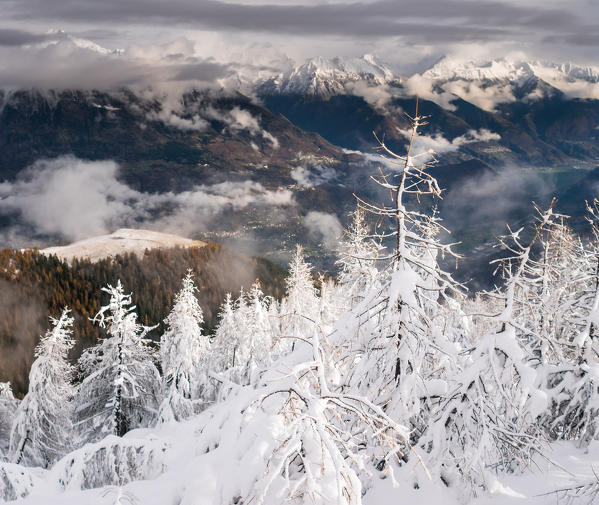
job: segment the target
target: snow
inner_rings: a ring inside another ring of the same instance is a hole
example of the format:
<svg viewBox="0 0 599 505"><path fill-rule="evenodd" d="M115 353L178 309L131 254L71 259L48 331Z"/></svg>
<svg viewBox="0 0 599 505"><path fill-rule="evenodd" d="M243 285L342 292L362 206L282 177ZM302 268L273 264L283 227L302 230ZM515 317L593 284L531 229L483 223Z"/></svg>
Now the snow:
<svg viewBox="0 0 599 505"><path fill-rule="evenodd" d="M40 250L41 254L50 255L56 254L62 260L70 261L74 258L87 259L94 262L121 254L134 253L141 257L146 249L181 247L202 247L207 244L202 241L194 240L170 234L147 230L131 229L120 229L111 234L89 238L64 246L52 247Z"/></svg>
<svg viewBox="0 0 599 505"><path fill-rule="evenodd" d="M375 84L384 84L394 79L394 73L374 55L367 54L359 58L343 59L338 57L330 59L322 57L309 58L304 64L296 66L287 72L270 79L262 86L270 92L285 94L313 94L318 95L341 94L345 93L345 83L365 80Z"/></svg>
<svg viewBox="0 0 599 505"><path fill-rule="evenodd" d="M423 77L438 81L453 81L457 80L474 81L498 81L523 82L531 78L537 77L551 83L558 82L562 80L580 80L592 83L599 83L599 68L590 66L582 66L571 63L556 63L544 61L526 60L519 58L502 58L491 60L463 59L451 57L445 57L428 70L423 73Z"/></svg>
<svg viewBox="0 0 599 505"><path fill-rule="evenodd" d="M205 427L214 413L212 409L189 421L166 424L151 430L133 430L122 439L112 436L63 458L52 470L28 469L4 463L5 470L14 472L18 467L21 481L33 480L36 484L29 496L13 503L27 505L77 505L84 503L91 505L102 505L114 502L104 496L110 490L114 498L120 488L142 505L187 504L220 504L219 493L235 493L235 487L245 487L242 476L250 473L243 466L260 464L268 448L264 446L275 442L277 431L283 429L271 419L263 419L264 424L252 427L242 439L251 446L235 447L234 443L222 440L222 447L208 452L203 451L211 434ZM501 475L490 487L490 491L470 501L470 505L556 505L556 495L551 492L580 481L594 479L593 468L599 468L599 441L594 441L587 452L577 448L574 442L552 443L549 455L560 467L539 459L534 468L523 474ZM104 447L137 447L157 452L150 463L141 480L130 482L123 481L122 488L115 483L94 489L83 489L84 485L76 480L61 481L74 459L80 466L76 470L83 473L92 453ZM363 497L363 505L395 505L400 502L421 505L440 503L447 505L462 505L465 501L456 490L431 482L420 482L419 490L411 486L414 465L407 465L395 477L401 484L394 488L390 478L375 478ZM231 405L231 416L236 417L235 412L240 405ZM252 440L263 439L262 445L253 445ZM246 454L241 460L234 460L235 454ZM231 432L231 440L238 440L238 436ZM270 437L263 436L270 431Z"/></svg>

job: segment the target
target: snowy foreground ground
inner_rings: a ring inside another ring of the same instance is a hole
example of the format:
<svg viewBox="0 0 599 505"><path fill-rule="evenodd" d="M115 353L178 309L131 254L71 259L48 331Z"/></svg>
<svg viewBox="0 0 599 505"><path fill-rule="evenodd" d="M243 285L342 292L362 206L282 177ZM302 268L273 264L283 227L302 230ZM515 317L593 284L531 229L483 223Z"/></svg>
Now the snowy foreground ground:
<svg viewBox="0 0 599 505"><path fill-rule="evenodd" d="M114 503L148 505L209 505L220 502L219 498L230 483L243 481L244 468L250 468L261 460L262 454L254 450L246 452L241 460L226 460L230 450L243 455L239 447L226 447L226 441L222 442L221 449L207 454L203 452L205 441L200 433L208 412L183 423L170 423L154 429L139 429L128 433L121 442L117 437L110 437L97 445L123 443L156 448L159 455L145 469L147 480L131 482L121 488L112 486L81 491L84 475L77 475L78 468L71 469L72 480L65 490L59 483L64 477L65 462L70 456L64 458L50 471L32 471L34 480L40 479L28 497L11 503L43 505L101 505ZM563 502L551 491L593 479L593 468L599 471L599 441L594 441L586 451L578 449L570 442L553 443L548 454L564 468L560 468L540 462L537 468L520 475L501 475L489 492L469 502L474 505L499 504L518 504L553 505ZM396 505L404 503L414 505L442 504L449 505L464 503L464 499L451 490L438 484L416 490L405 484L394 489L389 479L376 479L363 498L364 505ZM410 482L411 464L405 467L406 476L398 476L403 483ZM579 503L590 503L587 497Z"/></svg>

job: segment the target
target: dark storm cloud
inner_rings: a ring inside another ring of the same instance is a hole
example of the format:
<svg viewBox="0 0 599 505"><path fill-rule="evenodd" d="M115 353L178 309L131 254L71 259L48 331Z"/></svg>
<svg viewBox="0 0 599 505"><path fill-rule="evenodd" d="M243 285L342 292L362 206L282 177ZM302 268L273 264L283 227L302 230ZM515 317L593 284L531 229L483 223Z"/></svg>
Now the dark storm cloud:
<svg viewBox="0 0 599 505"><path fill-rule="evenodd" d="M38 34L29 32L24 30L0 28L0 46L18 46L43 42L49 40L55 40L60 37L60 34Z"/></svg>
<svg viewBox="0 0 599 505"><path fill-rule="evenodd" d="M232 71L226 66L211 62L199 62L193 63L182 64L176 71L171 79L185 81L195 80L212 81L229 75Z"/></svg>
<svg viewBox="0 0 599 505"><path fill-rule="evenodd" d="M599 46L599 26L594 27L590 27L585 31L563 35L553 35L545 37L544 41L551 43L560 43L577 46Z"/></svg>
<svg viewBox="0 0 599 505"><path fill-rule="evenodd" d="M531 30L556 30L573 33L582 23L577 16L565 9L551 9L497 2L457 0L453 1L415 2L403 0L382 0L367 4L354 2L313 5L254 5L218 2L213 0L196 1L188 0L163 1L153 0L21 0L4 0L4 12L13 20L39 19L46 20L51 19L77 22L141 24L150 23L177 23L200 29L250 31L314 35L330 35L360 37L385 37L403 35L423 41L452 41L497 39Z"/></svg>

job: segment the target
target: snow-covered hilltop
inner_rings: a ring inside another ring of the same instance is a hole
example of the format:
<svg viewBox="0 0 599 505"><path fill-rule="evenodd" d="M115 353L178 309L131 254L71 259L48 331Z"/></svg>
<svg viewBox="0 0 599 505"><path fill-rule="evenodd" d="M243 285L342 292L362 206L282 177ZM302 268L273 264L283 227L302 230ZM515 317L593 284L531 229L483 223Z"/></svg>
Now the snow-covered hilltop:
<svg viewBox="0 0 599 505"><path fill-rule="evenodd" d="M111 234L89 238L64 246L52 247L41 250L42 253L49 255L56 254L59 258L69 261L75 258L97 261L104 258L113 257L120 254L133 253L140 255L147 249L178 247L204 247L205 242L184 238L176 235L147 230L125 229L120 229Z"/></svg>
<svg viewBox="0 0 599 505"><path fill-rule="evenodd" d="M394 79L394 74L391 69L374 55L367 54L359 58L343 59L338 57L331 59L319 57L309 59L302 65L296 66L287 72L268 79L260 85L260 92L264 94L296 94L319 95L325 96L344 93L346 83L365 80L375 84L384 84Z"/></svg>

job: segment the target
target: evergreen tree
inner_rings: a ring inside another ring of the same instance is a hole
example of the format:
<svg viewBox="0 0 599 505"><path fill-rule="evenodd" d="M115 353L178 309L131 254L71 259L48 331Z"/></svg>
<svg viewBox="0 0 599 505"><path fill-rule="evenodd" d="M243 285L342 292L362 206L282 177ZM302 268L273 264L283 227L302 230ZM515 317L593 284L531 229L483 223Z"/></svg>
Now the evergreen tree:
<svg viewBox="0 0 599 505"><path fill-rule="evenodd" d="M108 337L103 339L100 344L85 351L79 362L84 378L80 386L76 401L77 409L76 415L82 443L96 441L110 434L121 436L131 429L148 426L156 416L160 391L160 377L153 360L153 353L144 337L151 328L143 327L138 324L134 306L131 306L131 295L124 293L120 279L115 287L109 286L101 289L110 295L110 303L102 307L94 319L103 328L107 328Z"/></svg>
<svg viewBox="0 0 599 505"><path fill-rule="evenodd" d="M48 467L66 452L71 443L72 426L70 420L71 399L74 391L71 384L73 369L68 360L68 353L73 345L72 330L73 318L69 316L69 312L66 308L59 319L50 318L52 326L41 339L35 351L36 358L32 366L29 377L29 391L18 407L10 438L10 459L16 463L32 466Z"/></svg>

